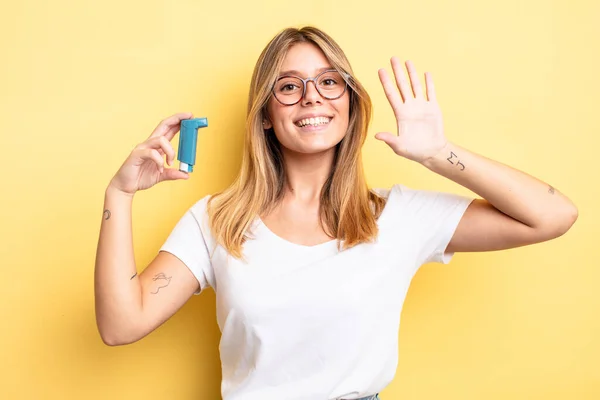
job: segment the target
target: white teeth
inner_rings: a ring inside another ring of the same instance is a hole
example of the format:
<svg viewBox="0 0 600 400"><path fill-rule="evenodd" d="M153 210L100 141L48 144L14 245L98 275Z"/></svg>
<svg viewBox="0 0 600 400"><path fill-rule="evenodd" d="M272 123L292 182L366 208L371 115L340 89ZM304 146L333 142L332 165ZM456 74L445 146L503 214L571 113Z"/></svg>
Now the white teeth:
<svg viewBox="0 0 600 400"><path fill-rule="evenodd" d="M310 125L317 126L322 124L326 124L330 122L330 118L328 117L311 117L313 118L309 118L301 120L297 122L297 125L301 127L308 125Z"/></svg>

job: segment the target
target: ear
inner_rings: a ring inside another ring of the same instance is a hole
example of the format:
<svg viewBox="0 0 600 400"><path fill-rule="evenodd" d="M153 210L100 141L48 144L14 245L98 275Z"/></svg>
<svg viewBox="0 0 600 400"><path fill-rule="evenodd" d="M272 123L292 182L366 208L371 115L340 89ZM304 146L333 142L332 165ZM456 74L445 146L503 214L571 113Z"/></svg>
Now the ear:
<svg viewBox="0 0 600 400"><path fill-rule="evenodd" d="M273 127L269 114L268 107L265 106L262 111L261 113L262 119L262 125L263 129L270 129Z"/></svg>
<svg viewBox="0 0 600 400"><path fill-rule="evenodd" d="M263 129L268 129L272 128L272 123L267 119L263 119L262 125L263 127Z"/></svg>

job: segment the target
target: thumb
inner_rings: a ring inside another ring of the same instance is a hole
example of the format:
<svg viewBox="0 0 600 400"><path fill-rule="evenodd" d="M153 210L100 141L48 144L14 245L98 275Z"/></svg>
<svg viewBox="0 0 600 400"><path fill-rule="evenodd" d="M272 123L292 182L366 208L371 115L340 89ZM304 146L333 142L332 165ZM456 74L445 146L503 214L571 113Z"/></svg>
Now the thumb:
<svg viewBox="0 0 600 400"><path fill-rule="evenodd" d="M380 132L375 135L375 138L384 142L390 146L391 147L393 147L393 143L394 143L397 136L392 134L388 132Z"/></svg>
<svg viewBox="0 0 600 400"><path fill-rule="evenodd" d="M177 180L181 179L185 180L189 179L189 174L178 170L179 169L171 168L165 168L163 172L160 177L160 181L164 181Z"/></svg>

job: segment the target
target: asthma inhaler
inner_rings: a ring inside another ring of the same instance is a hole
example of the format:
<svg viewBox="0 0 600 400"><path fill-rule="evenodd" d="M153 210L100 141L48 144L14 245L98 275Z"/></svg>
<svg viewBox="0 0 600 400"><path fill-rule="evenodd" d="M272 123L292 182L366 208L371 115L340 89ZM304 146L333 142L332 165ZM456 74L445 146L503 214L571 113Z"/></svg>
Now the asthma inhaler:
<svg viewBox="0 0 600 400"><path fill-rule="evenodd" d="M179 169L180 171L189 173L193 171L193 167L195 164L197 141L197 129L209 126L208 125L207 118L196 118L192 119L185 119L181 121L179 141L178 154L177 158L180 162Z"/></svg>

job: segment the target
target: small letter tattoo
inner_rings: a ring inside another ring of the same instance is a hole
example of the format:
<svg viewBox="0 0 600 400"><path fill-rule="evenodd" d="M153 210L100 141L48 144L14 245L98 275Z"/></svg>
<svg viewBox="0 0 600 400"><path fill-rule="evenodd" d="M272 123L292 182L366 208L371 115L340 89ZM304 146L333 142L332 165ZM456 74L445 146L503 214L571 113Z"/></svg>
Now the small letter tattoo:
<svg viewBox="0 0 600 400"><path fill-rule="evenodd" d="M455 158L459 159L458 158L458 157L455 153L451 152L451 155L447 159L451 164L455 165L455 163L451 161ZM464 171L466 167L465 166L464 164L457 160L456 166L457 164L461 169L461 171Z"/></svg>
<svg viewBox="0 0 600 400"><path fill-rule="evenodd" d="M104 215L104 219L107 220L111 217L111 212L107 209L105 209L103 215Z"/></svg>
<svg viewBox="0 0 600 400"><path fill-rule="evenodd" d="M555 189L551 186L549 186L548 194L549 193L553 195L555 193Z"/></svg>
<svg viewBox="0 0 600 400"><path fill-rule="evenodd" d="M157 282L158 287L155 292L150 292L153 294L157 294L161 288L163 288L169 285L171 278L172 277L166 277L166 276L163 272L156 274L153 278L152 277L153 281Z"/></svg>
<svg viewBox="0 0 600 400"><path fill-rule="evenodd" d="M455 155L452 151L451 154L449 158L447 159L451 164L455 164L450 160L454 157L457 157L456 154Z"/></svg>

